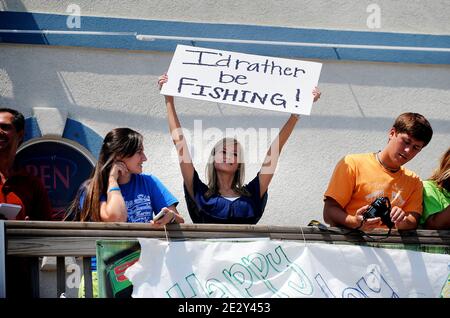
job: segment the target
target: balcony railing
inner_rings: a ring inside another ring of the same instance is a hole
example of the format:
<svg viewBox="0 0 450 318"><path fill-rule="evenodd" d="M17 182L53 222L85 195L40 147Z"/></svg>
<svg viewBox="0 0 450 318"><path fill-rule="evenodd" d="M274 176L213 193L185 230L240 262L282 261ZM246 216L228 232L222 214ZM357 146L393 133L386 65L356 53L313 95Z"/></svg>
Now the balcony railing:
<svg viewBox="0 0 450 318"><path fill-rule="evenodd" d="M12 282L8 282L8 273L5 269L4 256L28 257L32 259L30 270L33 276L31 289L33 297L39 297L39 257L48 256L57 256L56 298L65 291L66 273L64 261L64 257L69 256L83 257L83 272L85 279L85 297L92 297L92 282L90 258L96 255L96 240L122 240L142 238L151 238L175 240L194 240L226 238L267 238L279 240L293 240L313 242L325 242L335 244L358 244L387 247L391 246L403 246L406 250L410 247L426 249L435 246L444 247L447 254L450 254L450 231L419 230L409 231L401 231L393 230L386 239L387 230L380 230L371 231L369 237L358 232L351 233L347 230L336 228L330 228L287 226L253 225L184 224L167 226L166 230L153 228L148 224L77 222L10 221L0 221L0 240L4 241L5 253L0 252L0 276L0 297L5 297L5 285Z"/></svg>

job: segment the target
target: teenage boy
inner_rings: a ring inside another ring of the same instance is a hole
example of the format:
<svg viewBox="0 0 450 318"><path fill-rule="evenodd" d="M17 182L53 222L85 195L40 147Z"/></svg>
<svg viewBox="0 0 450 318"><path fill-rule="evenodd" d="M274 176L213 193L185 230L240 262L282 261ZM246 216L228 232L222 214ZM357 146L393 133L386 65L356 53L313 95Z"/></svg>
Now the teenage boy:
<svg viewBox="0 0 450 318"><path fill-rule="evenodd" d="M336 166L329 184L324 196L324 208L323 213L324 221L332 226L340 226L353 229L358 228L364 231L385 227L379 217L364 219L363 214L377 197L388 197L392 206L390 217L396 229L415 229L422 212L422 183L419 177L413 172L402 166L415 157L431 140L433 132L430 124L425 117L417 113L405 113L398 116L388 134L388 142L384 149L375 153L353 154L345 156Z"/></svg>

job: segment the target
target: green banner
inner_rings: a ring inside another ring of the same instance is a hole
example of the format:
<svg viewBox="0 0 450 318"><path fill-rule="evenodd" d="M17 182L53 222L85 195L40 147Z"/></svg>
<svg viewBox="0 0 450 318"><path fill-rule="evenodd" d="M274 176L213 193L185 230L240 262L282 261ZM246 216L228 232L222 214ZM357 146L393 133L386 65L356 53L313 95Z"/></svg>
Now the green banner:
<svg viewBox="0 0 450 318"><path fill-rule="evenodd" d="M96 247L99 297L102 298L130 298L132 291L132 285L128 279L124 275L125 270L139 260L140 252L140 246L138 240L102 240L96 242Z"/></svg>

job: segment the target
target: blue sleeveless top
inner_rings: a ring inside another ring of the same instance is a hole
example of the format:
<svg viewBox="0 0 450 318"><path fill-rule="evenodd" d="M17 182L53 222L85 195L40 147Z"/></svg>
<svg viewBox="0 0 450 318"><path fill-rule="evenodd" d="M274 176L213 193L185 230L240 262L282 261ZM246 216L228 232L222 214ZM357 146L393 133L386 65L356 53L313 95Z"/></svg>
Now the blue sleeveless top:
<svg viewBox="0 0 450 318"><path fill-rule="evenodd" d="M193 182L194 199L190 196L185 186L184 189L186 201L189 213L193 223L209 223L232 224L256 224L262 216L266 205L268 194L265 192L262 198L260 196L259 173L251 182L243 187L249 192L250 196L241 195L238 199L231 201L218 194L213 195L208 198L204 196L208 190L208 186L202 182L199 178L197 171L194 171Z"/></svg>

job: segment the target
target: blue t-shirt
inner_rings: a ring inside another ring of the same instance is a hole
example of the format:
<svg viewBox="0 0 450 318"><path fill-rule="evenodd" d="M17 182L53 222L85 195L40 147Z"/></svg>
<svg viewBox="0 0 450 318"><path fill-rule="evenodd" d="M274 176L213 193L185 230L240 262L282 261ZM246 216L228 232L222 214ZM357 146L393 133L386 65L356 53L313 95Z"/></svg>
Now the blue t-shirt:
<svg viewBox="0 0 450 318"><path fill-rule="evenodd" d="M149 223L153 218L153 214L157 214L162 208L178 204L178 201L167 188L163 185L159 179L152 175L138 174L132 174L129 182L125 184L119 184L120 189L126 205L128 214L127 221L129 223ZM83 205L85 196L85 192L83 192L80 197L80 209ZM107 197L104 193L99 200L103 202L107 200Z"/></svg>
<svg viewBox="0 0 450 318"><path fill-rule="evenodd" d="M153 218L153 214L157 214L162 208L178 204L178 201L160 181L159 179L152 175L138 174L132 174L129 182L125 184L119 184L120 189L126 205L128 214L127 221L129 223L149 223ZM96 258L93 256L91 263L92 270L96 270ZM80 197L80 209L83 205L85 196L85 192L83 192ZM106 195L102 195L100 199L102 202L107 200Z"/></svg>
<svg viewBox="0 0 450 318"><path fill-rule="evenodd" d="M259 174L249 183L243 187L249 192L249 196L241 195L238 199L231 201L218 194L207 198L205 194L208 190L208 186L199 179L198 173L194 170L193 185L194 198L191 198L185 187L184 188L187 205L190 216L194 223L210 223L233 224L256 224L262 216L266 205L268 195L267 192L260 198Z"/></svg>

